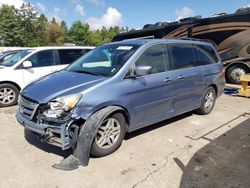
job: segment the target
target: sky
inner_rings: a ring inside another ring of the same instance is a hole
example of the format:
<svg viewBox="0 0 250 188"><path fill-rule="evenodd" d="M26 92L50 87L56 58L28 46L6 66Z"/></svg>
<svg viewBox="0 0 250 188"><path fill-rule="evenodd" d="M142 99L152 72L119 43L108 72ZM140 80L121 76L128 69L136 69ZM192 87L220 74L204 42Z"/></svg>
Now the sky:
<svg viewBox="0 0 250 188"><path fill-rule="evenodd" d="M173 1L167 0L0 0L0 5L5 4L13 5L17 8L20 8L21 4L28 2L35 6L39 13L43 13L50 19L54 17L59 21L65 20L69 27L74 21L79 20L89 24L91 29L94 30L99 29L103 27L119 26L137 29L142 28L145 24L166 21L175 21L181 18L199 15L203 17L207 17L217 13L225 12L226 13L234 13L238 8L250 6L250 0L177 0Z"/></svg>

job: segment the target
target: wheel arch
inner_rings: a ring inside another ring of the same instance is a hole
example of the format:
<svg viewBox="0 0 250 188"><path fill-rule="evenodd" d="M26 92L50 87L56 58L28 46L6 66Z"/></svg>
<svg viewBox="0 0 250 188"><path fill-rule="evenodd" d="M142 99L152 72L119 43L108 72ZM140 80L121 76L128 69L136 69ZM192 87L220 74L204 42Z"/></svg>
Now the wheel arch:
<svg viewBox="0 0 250 188"><path fill-rule="evenodd" d="M218 86L217 88L216 84L212 84L207 88L212 87L213 87L215 91L216 97L218 96Z"/></svg>
<svg viewBox="0 0 250 188"><path fill-rule="evenodd" d="M77 142L76 147L73 152L73 156L77 159L77 161L81 163L82 165L87 166L89 161L90 153L94 138L102 121L107 118L107 117L113 113L118 112L125 112L125 108L120 106L114 105L110 105L100 109L100 108L96 111L90 115L90 116L86 121L81 129L79 134L77 138Z"/></svg>
<svg viewBox="0 0 250 188"><path fill-rule="evenodd" d="M226 65L225 72L229 71L228 70L228 69L236 65L241 65L245 66L250 72L250 65L249 65L246 63L238 61L239 62L235 62L231 63L227 66Z"/></svg>
<svg viewBox="0 0 250 188"><path fill-rule="evenodd" d="M119 113L120 113L124 116L126 123L126 131L127 133L129 128L130 122L130 117L129 113L127 109L121 106L118 106L122 109L118 110L117 110L110 114Z"/></svg>
<svg viewBox="0 0 250 188"><path fill-rule="evenodd" d="M109 115L115 114L116 113L120 113L124 116L126 123L126 132L128 132L131 118L130 117L129 111L123 106L119 105L107 105L109 106L105 106L94 111L90 116L95 113L99 111L108 107L114 107L112 111Z"/></svg>
<svg viewBox="0 0 250 188"><path fill-rule="evenodd" d="M21 91L21 87L16 83L11 81L0 81L0 84L9 84L13 85L20 91Z"/></svg>

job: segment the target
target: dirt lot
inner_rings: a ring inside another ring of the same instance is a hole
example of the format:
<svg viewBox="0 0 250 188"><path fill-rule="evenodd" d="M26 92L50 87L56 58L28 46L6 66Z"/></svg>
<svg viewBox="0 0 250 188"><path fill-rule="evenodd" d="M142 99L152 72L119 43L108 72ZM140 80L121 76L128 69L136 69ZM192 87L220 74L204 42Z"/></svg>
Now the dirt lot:
<svg viewBox="0 0 250 188"><path fill-rule="evenodd" d="M15 107L4 109L0 109L0 126L1 130L0 141L0 187L85 187L89 188L96 187L171 187L250 187L250 181L249 177L250 169L250 99L237 97L226 96L224 95L218 100L214 112L207 116L201 116L189 113L167 121L153 125L137 132L127 135L120 149L112 155L102 158L95 159L91 158L90 163L88 167L81 167L74 171L67 172L54 169L51 166L70 154L70 151L62 152L57 148L39 142L32 133L26 130L16 122L14 115L15 111Z"/></svg>

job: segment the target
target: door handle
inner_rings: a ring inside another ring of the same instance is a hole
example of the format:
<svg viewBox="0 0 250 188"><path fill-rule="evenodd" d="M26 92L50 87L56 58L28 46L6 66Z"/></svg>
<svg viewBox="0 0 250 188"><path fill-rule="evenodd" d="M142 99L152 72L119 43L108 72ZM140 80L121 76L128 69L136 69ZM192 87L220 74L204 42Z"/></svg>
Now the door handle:
<svg viewBox="0 0 250 188"><path fill-rule="evenodd" d="M179 79L183 80L184 78L184 76L183 75L179 75L178 78Z"/></svg>
<svg viewBox="0 0 250 188"><path fill-rule="evenodd" d="M162 81L169 83L173 80L172 79L168 77L166 78Z"/></svg>

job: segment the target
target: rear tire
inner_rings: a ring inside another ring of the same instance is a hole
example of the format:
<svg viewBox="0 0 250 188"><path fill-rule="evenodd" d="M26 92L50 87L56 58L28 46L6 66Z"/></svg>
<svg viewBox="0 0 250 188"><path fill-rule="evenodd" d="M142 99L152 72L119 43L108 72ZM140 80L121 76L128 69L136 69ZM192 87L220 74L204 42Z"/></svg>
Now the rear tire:
<svg viewBox="0 0 250 188"><path fill-rule="evenodd" d="M216 93L214 88L212 87L208 87L203 98L201 107L195 111L197 112L197 113L201 115L205 115L209 114L213 110L216 100Z"/></svg>
<svg viewBox="0 0 250 188"><path fill-rule="evenodd" d="M0 107L7 107L12 106L17 104L19 93L19 91L17 87L11 84L5 83L4 84L0 84Z"/></svg>
<svg viewBox="0 0 250 188"><path fill-rule="evenodd" d="M91 151L91 155L95 157L102 157L110 154L117 150L120 146L124 138L125 134L125 128L126 122L124 117L123 114L119 113L114 113L116 114L111 115L104 120L99 128L92 145Z"/></svg>
<svg viewBox="0 0 250 188"><path fill-rule="evenodd" d="M229 68L228 69L226 73L226 77L228 82L234 84L239 84L241 83L240 78L241 75L244 74L248 73L249 72L249 68L246 66L242 64L236 64L238 65L234 65Z"/></svg>

